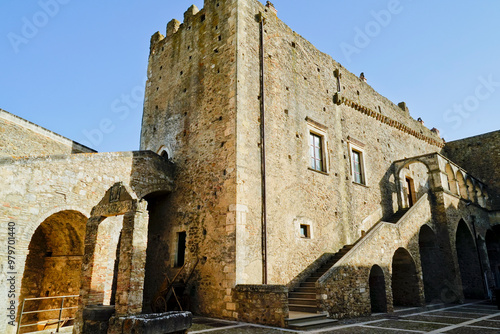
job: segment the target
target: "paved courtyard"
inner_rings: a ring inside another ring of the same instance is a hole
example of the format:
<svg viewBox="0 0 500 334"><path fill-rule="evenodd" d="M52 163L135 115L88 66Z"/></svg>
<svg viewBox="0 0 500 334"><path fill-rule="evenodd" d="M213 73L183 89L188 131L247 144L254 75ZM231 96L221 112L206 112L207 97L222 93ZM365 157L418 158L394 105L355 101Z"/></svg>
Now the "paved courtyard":
<svg viewBox="0 0 500 334"><path fill-rule="evenodd" d="M340 321L334 326L327 328L312 330L306 333L337 334L350 334L361 333L376 334L419 333L436 333L463 334L479 333L483 334L500 333L500 310L489 302L481 301L473 301L460 305L436 305L423 308L415 308L399 309L395 313ZM196 317L189 334L203 333L224 334L244 334L249 333L266 334L303 333L305 331L297 331L215 319Z"/></svg>

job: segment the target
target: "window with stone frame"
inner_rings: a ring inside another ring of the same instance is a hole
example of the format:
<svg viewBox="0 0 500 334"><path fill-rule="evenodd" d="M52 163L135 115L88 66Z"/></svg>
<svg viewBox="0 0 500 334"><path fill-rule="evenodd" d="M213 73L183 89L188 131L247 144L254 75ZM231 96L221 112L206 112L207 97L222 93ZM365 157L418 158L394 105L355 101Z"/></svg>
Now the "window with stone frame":
<svg viewBox="0 0 500 334"><path fill-rule="evenodd" d="M324 172L325 171L324 167L323 158L323 142L322 137L314 133L310 133L310 150L311 168L315 170Z"/></svg>
<svg viewBox="0 0 500 334"><path fill-rule="evenodd" d="M365 160L364 151L362 147L365 145L349 137L349 147L351 163L351 171L353 182L359 184L366 185Z"/></svg>
<svg viewBox="0 0 500 334"><path fill-rule="evenodd" d="M308 123L309 149L309 168L315 171L326 173L328 169L327 166L327 152L326 148L327 144L326 137L326 127L306 117Z"/></svg>

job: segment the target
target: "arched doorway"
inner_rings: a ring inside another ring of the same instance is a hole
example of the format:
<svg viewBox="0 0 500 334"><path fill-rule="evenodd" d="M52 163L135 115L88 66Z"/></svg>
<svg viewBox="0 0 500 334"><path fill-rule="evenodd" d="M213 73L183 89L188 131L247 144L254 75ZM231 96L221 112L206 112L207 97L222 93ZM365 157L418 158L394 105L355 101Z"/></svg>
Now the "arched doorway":
<svg viewBox="0 0 500 334"><path fill-rule="evenodd" d="M419 287L415 263L409 252L403 248L399 248L395 253L393 257L392 268L392 282L393 304L395 306L419 306L420 304Z"/></svg>
<svg viewBox="0 0 500 334"><path fill-rule="evenodd" d="M432 301L440 299L440 295L441 291L443 274L442 271L444 267L442 261L442 256L435 233L428 225L423 225L420 230L419 237L419 248L423 277L425 300L428 303Z"/></svg>
<svg viewBox="0 0 500 334"><path fill-rule="evenodd" d="M462 219L458 225L456 236L456 248L457 256L462 282L462 287L465 298L479 299L484 297L484 291L482 283L482 276L475 243L472 235L466 223Z"/></svg>
<svg viewBox="0 0 500 334"><path fill-rule="evenodd" d="M423 195L427 194L430 188L430 170L426 164L417 160L413 160L406 163L399 168L398 173L400 187L401 205L402 208L409 208L416 204L416 203Z"/></svg>
<svg viewBox="0 0 500 334"><path fill-rule="evenodd" d="M385 280L383 271L378 265L374 265L370 270L369 283L370 292L371 310L372 313L387 313L387 302Z"/></svg>
<svg viewBox="0 0 500 334"><path fill-rule="evenodd" d="M20 301L30 298L62 296L79 294L81 279L81 267L84 248L84 238L87 219L84 215L76 211L69 210L57 212L46 218L34 233L28 247L29 251L26 261L22 280ZM45 309L57 309L61 304L61 299L50 299L46 300L26 302L25 311L29 311ZM58 318L58 311L52 312L36 313L23 316L23 325ZM75 306L77 299L66 301L65 307ZM68 311L64 311L63 317L69 317ZM24 331L30 331L35 328L25 327Z"/></svg>

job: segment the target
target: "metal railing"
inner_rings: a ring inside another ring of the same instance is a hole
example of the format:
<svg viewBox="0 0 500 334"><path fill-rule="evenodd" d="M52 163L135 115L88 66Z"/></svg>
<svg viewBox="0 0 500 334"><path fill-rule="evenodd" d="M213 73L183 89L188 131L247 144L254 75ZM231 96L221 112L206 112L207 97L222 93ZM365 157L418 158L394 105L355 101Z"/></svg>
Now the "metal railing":
<svg viewBox="0 0 500 334"><path fill-rule="evenodd" d="M62 318L63 311L66 310L77 309L79 306L64 307L65 300L72 298L78 298L80 295L69 295L65 296L46 297L32 298L25 298L22 303L21 312L19 318L16 334L20 333L21 328L26 327L31 327L44 324L55 323L56 321L55 319L45 320L27 324L23 325L22 322L23 315L59 311L59 315L57 321L57 327L56 332L58 333L61 327L61 323L64 322L75 319L74 317ZM61 299L60 307L59 308L43 310L29 311L25 312L24 309L27 301L32 301L49 300L52 299Z"/></svg>

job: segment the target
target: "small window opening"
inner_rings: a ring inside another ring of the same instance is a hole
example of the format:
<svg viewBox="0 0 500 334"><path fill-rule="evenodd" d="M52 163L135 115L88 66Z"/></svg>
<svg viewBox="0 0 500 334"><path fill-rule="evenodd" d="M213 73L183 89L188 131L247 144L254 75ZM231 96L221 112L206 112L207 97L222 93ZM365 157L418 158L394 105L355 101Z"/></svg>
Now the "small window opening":
<svg viewBox="0 0 500 334"><path fill-rule="evenodd" d="M161 158L162 157L166 159L168 159L169 158L168 153L168 152L164 150L161 154Z"/></svg>
<svg viewBox="0 0 500 334"><path fill-rule="evenodd" d="M220 41L222 41L222 37L220 34L218 37L219 42Z"/></svg>
<svg viewBox="0 0 500 334"><path fill-rule="evenodd" d="M296 48L296 43L294 42L292 42L291 45L293 48Z"/></svg>
<svg viewBox="0 0 500 334"><path fill-rule="evenodd" d="M205 21L206 17L207 16L203 15L200 17L200 21L203 22Z"/></svg>
<svg viewBox="0 0 500 334"><path fill-rule="evenodd" d="M305 238L309 239L310 237L310 226L305 224L301 224L300 227L300 236L301 238Z"/></svg>
<svg viewBox="0 0 500 334"><path fill-rule="evenodd" d="M175 266L177 267L181 267L184 265L185 261L186 240L186 232L180 232L178 233L177 234L177 250L175 262Z"/></svg>

